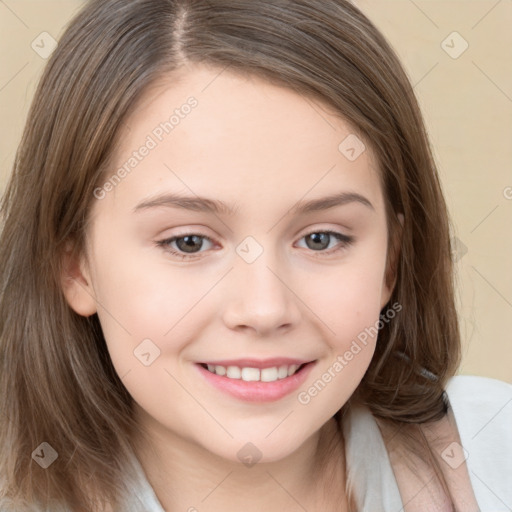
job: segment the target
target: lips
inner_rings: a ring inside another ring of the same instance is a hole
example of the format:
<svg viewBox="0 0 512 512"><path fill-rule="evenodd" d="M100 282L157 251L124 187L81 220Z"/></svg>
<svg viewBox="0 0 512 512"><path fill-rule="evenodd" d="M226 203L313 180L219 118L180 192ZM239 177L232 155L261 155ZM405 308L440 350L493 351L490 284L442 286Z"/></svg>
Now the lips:
<svg viewBox="0 0 512 512"><path fill-rule="evenodd" d="M194 365L198 372L205 382L221 392L239 400L247 402L271 402L279 400L291 394L300 386L304 383L317 361L303 363L293 374L271 382L255 381L248 381L238 378L231 378L226 375L220 375L212 372L205 367L208 363L198 363ZM288 361L292 361L291 365L294 366L293 360L300 363L302 360L283 358L276 358L263 361L255 362L265 366L259 370L265 372L266 365L271 364L275 365L274 360L281 363L286 362L281 368L286 368ZM231 363L246 363L255 364L254 359L235 360L223 361L224 363L228 363L227 367L232 368L237 367ZM215 367L224 366L215 364Z"/></svg>

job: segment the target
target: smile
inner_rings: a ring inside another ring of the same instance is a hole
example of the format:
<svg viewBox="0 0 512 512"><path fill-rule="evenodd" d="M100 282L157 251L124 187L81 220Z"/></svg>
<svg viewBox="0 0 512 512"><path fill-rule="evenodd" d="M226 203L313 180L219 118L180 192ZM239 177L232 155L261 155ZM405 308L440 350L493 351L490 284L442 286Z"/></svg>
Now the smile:
<svg viewBox="0 0 512 512"><path fill-rule="evenodd" d="M194 365L202 376L205 382L211 387L240 400L248 402L270 402L279 400L290 394L302 385L317 361L313 361L299 365L295 364L263 368L214 365L199 362Z"/></svg>
<svg viewBox="0 0 512 512"><path fill-rule="evenodd" d="M231 379L240 379L247 382L255 381L268 382L272 382L292 376L303 367L306 363L300 365L292 364L260 369L251 367L225 366L220 365L202 364L206 368L212 373Z"/></svg>

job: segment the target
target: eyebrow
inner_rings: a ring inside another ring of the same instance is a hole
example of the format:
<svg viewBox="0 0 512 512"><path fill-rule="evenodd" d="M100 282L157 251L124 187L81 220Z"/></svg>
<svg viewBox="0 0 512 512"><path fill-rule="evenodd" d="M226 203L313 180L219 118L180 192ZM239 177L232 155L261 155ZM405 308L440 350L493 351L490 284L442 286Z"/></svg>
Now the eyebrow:
<svg viewBox="0 0 512 512"><path fill-rule="evenodd" d="M234 208L221 201L209 198L194 196L187 196L174 193L168 193L148 198L137 205L133 211L136 212L158 207L169 207L180 208L188 210L224 215L233 216L238 212L238 207ZM341 192L317 199L306 201L300 201L288 211L293 215L303 214L313 212L326 210L331 208L356 202L374 210L372 203L365 197L358 193L352 192Z"/></svg>

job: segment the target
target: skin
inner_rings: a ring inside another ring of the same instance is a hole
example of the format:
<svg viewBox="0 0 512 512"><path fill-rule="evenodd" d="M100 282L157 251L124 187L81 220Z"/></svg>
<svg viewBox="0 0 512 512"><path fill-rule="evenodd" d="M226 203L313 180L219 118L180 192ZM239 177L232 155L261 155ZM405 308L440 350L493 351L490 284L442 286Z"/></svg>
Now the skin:
<svg viewBox="0 0 512 512"><path fill-rule="evenodd" d="M135 439L137 454L158 497L166 510L233 511L316 510L322 498L322 483L329 476L343 483L342 445L333 417L355 391L373 357L376 339L369 337L366 346L307 404L299 403L297 393L308 389L345 352L364 329L375 324L393 289L386 281L387 231L383 192L370 147L352 162L337 147L354 129L324 104L261 80L202 65L187 65L177 78L166 77L146 93L138 109L127 119L112 172L125 163L153 130L192 95L199 103L104 199L93 199L86 255L70 264L63 289L72 308L81 315L98 314L115 369L134 399L136 419L148 431L148 440ZM217 390L198 376L195 362L248 357L287 356L319 361L300 389L273 403L247 403ZM133 211L140 201L170 191L222 200L238 210L232 217L163 206ZM372 208L355 201L322 211L296 215L289 212L297 203L343 191L359 193L371 202ZM169 253L169 247L179 252L184 243L161 247L156 241L194 233L211 238L196 242L196 259L183 260ZM354 237L353 243L344 246L333 236L319 250L305 235L331 230ZM249 235L264 249L261 255L249 265L235 249ZM161 353L148 367L134 356L135 348L148 337ZM241 463L236 453L250 441L263 455L259 462L249 468ZM324 510L339 510L345 498L341 484L324 504ZM341 454L339 459L327 458L320 448L331 440L336 444L326 455Z"/></svg>

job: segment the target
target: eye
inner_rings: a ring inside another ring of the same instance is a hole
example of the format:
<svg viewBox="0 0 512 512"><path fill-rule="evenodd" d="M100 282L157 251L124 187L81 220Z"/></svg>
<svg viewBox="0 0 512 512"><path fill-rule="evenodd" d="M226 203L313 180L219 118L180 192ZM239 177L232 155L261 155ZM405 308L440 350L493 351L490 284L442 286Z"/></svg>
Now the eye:
<svg viewBox="0 0 512 512"><path fill-rule="evenodd" d="M175 236L156 242L158 246L163 248L168 253L181 259L189 259L198 258L204 245L205 239L208 243L213 245L213 240L207 236L197 233L189 233L178 236ZM303 236L300 240L306 240L306 246L314 252L320 253L318 256L329 255L350 245L354 241L353 237L334 231L328 230L326 231L315 231ZM331 244L331 242L338 240L338 246L325 251ZM175 249L172 244L175 244Z"/></svg>
<svg viewBox="0 0 512 512"><path fill-rule="evenodd" d="M169 253L182 259L186 259L199 257L195 255L203 248L203 241L206 240L213 245L213 241L207 236L196 233L190 233L184 235L171 237L157 242L157 245L163 248ZM175 243L178 250L172 248L172 244Z"/></svg>
<svg viewBox="0 0 512 512"><path fill-rule="evenodd" d="M308 234L301 238L301 240L305 239L307 247L315 252L325 254L331 254L348 246L354 241L353 237L337 232L329 230L325 231L315 231ZM331 245L331 242L338 240L338 246L330 249L331 250L324 250Z"/></svg>

